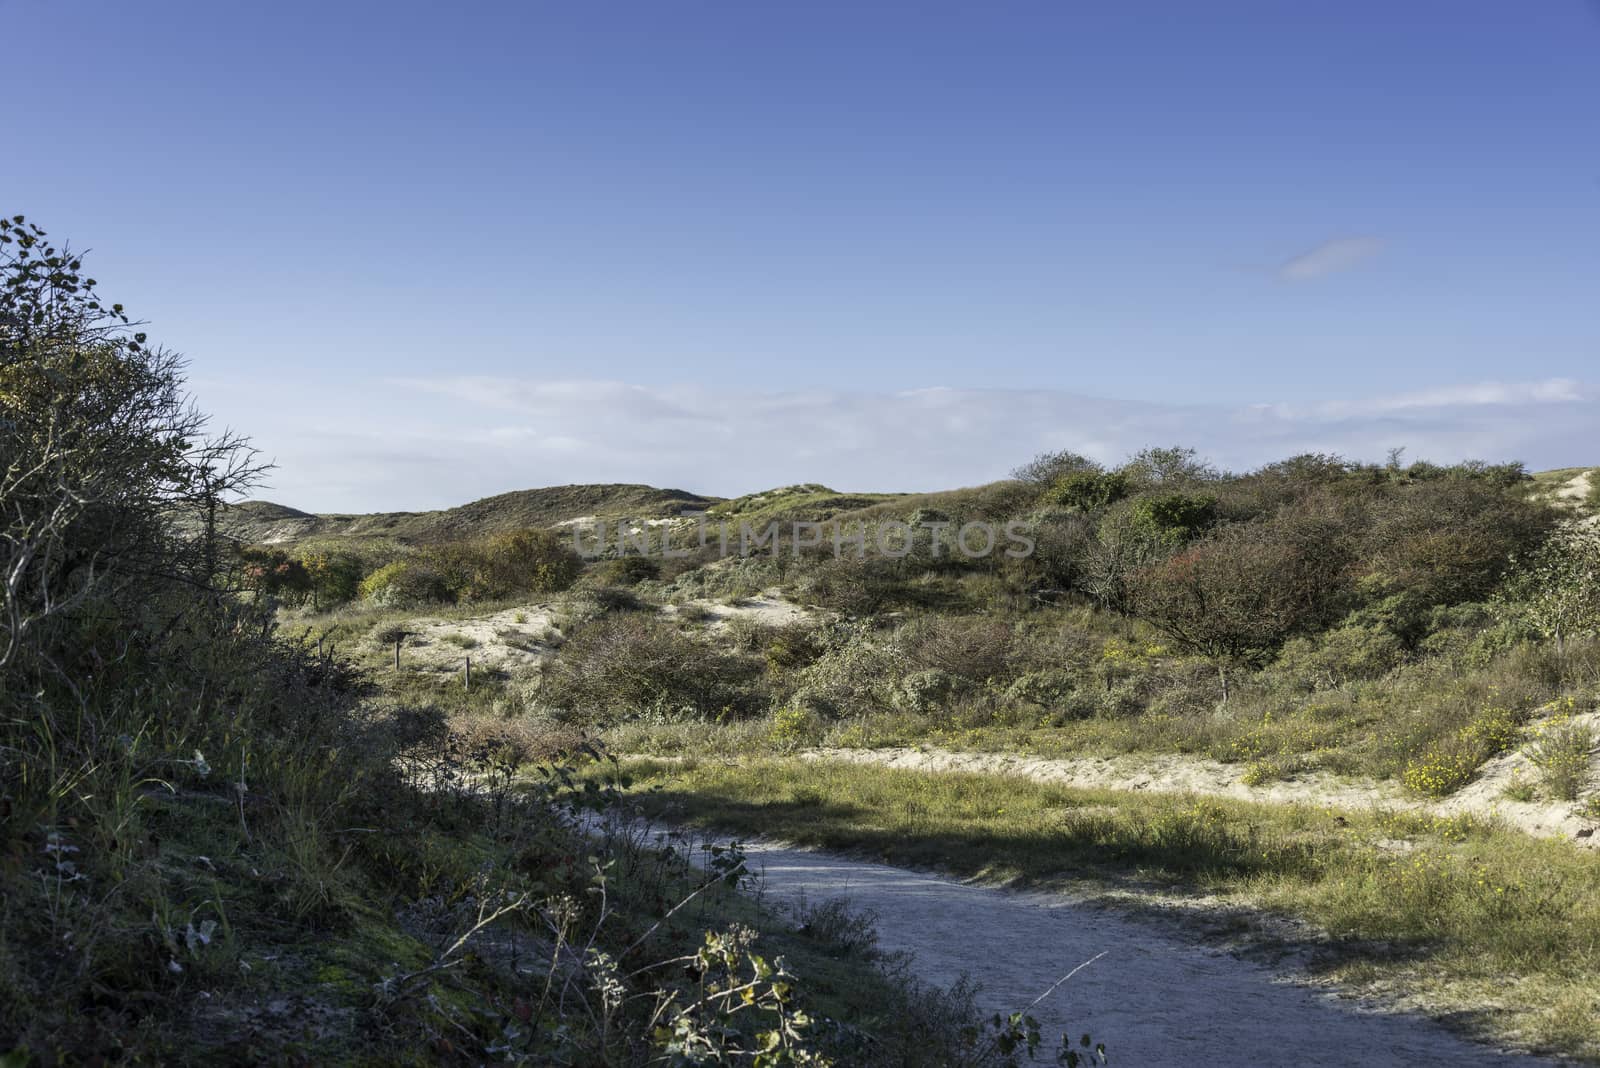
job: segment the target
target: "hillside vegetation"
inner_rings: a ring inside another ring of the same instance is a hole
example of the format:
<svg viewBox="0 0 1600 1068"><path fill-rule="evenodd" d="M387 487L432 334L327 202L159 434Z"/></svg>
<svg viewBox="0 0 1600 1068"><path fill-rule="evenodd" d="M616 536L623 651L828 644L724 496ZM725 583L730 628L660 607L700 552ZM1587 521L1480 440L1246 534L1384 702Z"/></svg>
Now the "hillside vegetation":
<svg viewBox="0 0 1600 1068"><path fill-rule="evenodd" d="M232 505L261 473L245 441L210 436L182 391L182 364L99 297L77 258L18 219L0 221L0 504L5 508L0 623L0 1050L61 1062L1009 1064L1030 1053L1025 1017L977 1028L970 992L932 992L866 951L861 922L795 922L752 904L739 848L651 843L628 812L878 852L971 875L1220 895L1252 917L1273 909L1320 930L1339 980L1418 1003L1486 1036L1600 1061L1591 934L1600 899L1595 753L1600 717L1600 540L1591 470L1528 474L1521 465L1294 456L1247 472L1221 472L1188 447L1149 447L1112 466L1066 452L1041 456L992 484L927 494L849 494L806 483L728 501L642 486L570 486L510 493L440 512L318 517L261 501ZM877 767L870 756L885 746L1147 765L1136 789ZM1224 801L1161 788L1160 771L1187 762L1223 767L1253 795ZM640 539L588 559L573 550L572 521L596 517ZM1003 527L1027 552L958 551L968 524ZM1314 791L1332 780L1341 798L1406 798L1404 810L1333 811ZM694 532L725 523L771 533L744 556ZM1544 814L1540 839L1516 831L1516 813Z"/></svg>
<svg viewBox="0 0 1600 1068"><path fill-rule="evenodd" d="M617 808L622 779L581 779L604 751L578 729L504 718L472 725L422 689L379 680L350 658L278 628L283 599L381 598L393 585L312 548L304 558L241 551L220 532L224 498L246 491L261 470L242 439L212 435L184 393L181 359L153 345L120 306L101 300L77 257L20 216L0 220L0 910L0 1060L7 1064L661 1064L1012 1064L1026 1027L979 1027L969 992L926 990L874 951L846 910L817 910L818 924L773 915L737 892L752 879L737 844L711 847L682 834L660 844ZM505 498L487 509L515 528L436 547L442 596L474 597L572 582L578 568L548 534L522 525L616 497L609 487ZM672 509L697 498L629 488L629 500ZM297 512L261 505L243 509L264 523L305 522ZM443 530L471 510L407 530Z"/></svg>
<svg viewBox="0 0 1600 1068"><path fill-rule="evenodd" d="M498 551L484 538L399 550L402 571L457 578L387 599L364 580L341 605L289 588L261 592L290 628L324 636L377 672L388 690L439 703L461 732L598 732L639 774L639 801L661 816L746 833L756 830L976 873L1052 881L1061 870L1103 886L1151 885L1221 895L1242 910L1281 910L1324 932L1332 976L1437 1012L1481 1035L1600 1060L1585 918L1600 907L1595 766L1600 678L1600 546L1584 469L1530 476L1520 465L1297 456L1247 472L1217 471L1192 449L1163 446L1107 466L1070 454L1044 455L1001 482L939 493L861 497L806 484L712 505L706 522L775 526L778 536L747 556L708 543L674 557L610 544L602 560L567 558L568 541L548 545L557 579L484 585ZM1113 767L1138 780L1122 790L1110 774L1089 789L1028 782L1004 771L1009 753ZM996 754L980 775L874 766L870 753L885 746L928 750L927 770L953 751ZM1031 554L954 552L952 533L976 522L1020 525ZM1186 797L1184 791L1217 769L1262 801ZM891 522L913 533L891 553L870 536L833 548L832 535ZM470 657L481 673L466 691L459 668ZM701 520L675 520L686 537Z"/></svg>
<svg viewBox="0 0 1600 1068"><path fill-rule="evenodd" d="M590 517L605 519L675 517L711 507L717 500L678 490L631 484L587 484L549 487L508 492L440 511L314 515L267 501L244 501L222 508L217 519L222 533L245 544L294 544L313 539L388 539L399 542L436 542L558 524Z"/></svg>

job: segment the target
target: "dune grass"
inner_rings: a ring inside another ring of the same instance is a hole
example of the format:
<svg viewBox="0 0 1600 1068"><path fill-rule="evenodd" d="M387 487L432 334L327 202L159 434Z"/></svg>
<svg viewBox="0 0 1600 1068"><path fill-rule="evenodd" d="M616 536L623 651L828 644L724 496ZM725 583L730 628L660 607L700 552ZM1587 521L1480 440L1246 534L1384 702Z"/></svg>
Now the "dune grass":
<svg viewBox="0 0 1600 1068"><path fill-rule="evenodd" d="M1209 894L1229 903L1309 921L1327 935L1312 948L1313 967L1330 978L1400 998L1485 1038L1600 1062L1600 856L1561 842L1534 839L1465 817L1447 819L1061 787L994 775L924 773L851 765L760 758L737 763L689 760L680 762L633 761L638 801L654 817L869 856L873 859L1017 884Z"/></svg>

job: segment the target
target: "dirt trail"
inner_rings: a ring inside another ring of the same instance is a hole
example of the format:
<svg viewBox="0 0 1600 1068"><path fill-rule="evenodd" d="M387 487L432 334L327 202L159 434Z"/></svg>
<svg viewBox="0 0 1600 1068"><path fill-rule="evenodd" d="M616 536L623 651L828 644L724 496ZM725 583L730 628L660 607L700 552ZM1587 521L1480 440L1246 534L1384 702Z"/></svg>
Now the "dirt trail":
<svg viewBox="0 0 1600 1068"><path fill-rule="evenodd" d="M1045 758L995 752L966 752L904 747L872 750L831 748L810 750L801 754L805 759L839 761L934 772L969 772L1012 775L1075 787L1208 795L1271 803L1292 803L1356 810L1376 807L1451 815L1470 813L1500 820L1508 826L1542 837L1562 837L1590 847L1600 846L1600 835L1593 834L1597 821L1579 812L1579 805L1595 792L1592 784L1580 802L1515 801L1502 793L1511 782L1536 783L1540 774L1524 749L1509 752L1486 762L1475 779L1449 798L1430 802L1407 795L1397 784L1372 780L1352 780L1317 771L1302 773L1293 779L1253 785L1243 782L1244 768L1196 756L1149 754L1109 757ZM1600 733L1600 712L1574 715L1573 722L1588 723Z"/></svg>
<svg viewBox="0 0 1600 1068"><path fill-rule="evenodd" d="M764 901L781 906L840 897L876 913L881 949L914 955L913 972L930 983L949 986L965 975L980 984L979 1005L986 1012L1023 1010L1072 969L1100 953L1104 955L1031 1009L1047 1039L1086 1032L1107 1043L1112 1063L1142 1065L1339 1065L1502 1064L1515 1057L1472 1043L1423 1018L1387 1011L1197 942L1172 926L1134 919L1065 896L984 887L941 876L768 843L746 845L749 867L760 875Z"/></svg>

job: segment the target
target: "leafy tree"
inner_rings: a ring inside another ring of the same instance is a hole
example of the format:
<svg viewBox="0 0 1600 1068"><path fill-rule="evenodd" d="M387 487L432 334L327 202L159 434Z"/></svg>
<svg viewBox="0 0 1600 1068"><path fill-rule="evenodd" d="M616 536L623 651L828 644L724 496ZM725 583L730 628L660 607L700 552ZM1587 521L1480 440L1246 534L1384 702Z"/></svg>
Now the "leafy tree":
<svg viewBox="0 0 1600 1068"><path fill-rule="evenodd" d="M62 627L95 601L104 620L178 582L209 589L220 577L215 509L226 494L247 487L261 470L243 441L229 434L207 439L206 422L181 392L181 358L148 342L120 305L102 303L77 254L51 244L43 230L19 216L0 219L0 517L0 669L31 657L32 666L61 665L52 652ZM199 514L202 537L189 543L174 535L171 518L178 513Z"/></svg>

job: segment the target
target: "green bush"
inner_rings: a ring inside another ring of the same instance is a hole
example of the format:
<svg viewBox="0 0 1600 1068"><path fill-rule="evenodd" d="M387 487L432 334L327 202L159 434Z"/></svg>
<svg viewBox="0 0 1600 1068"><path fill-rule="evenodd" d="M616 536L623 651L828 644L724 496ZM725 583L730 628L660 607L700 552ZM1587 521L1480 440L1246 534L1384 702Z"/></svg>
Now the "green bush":
<svg viewBox="0 0 1600 1068"><path fill-rule="evenodd" d="M919 714L926 714L945 707L961 687L961 680L947 671L939 669L925 669L910 673L902 679L894 694L893 701L896 707Z"/></svg>
<svg viewBox="0 0 1600 1068"><path fill-rule="evenodd" d="M727 651L683 633L668 621L640 612L602 618L583 628L565 644L547 674L542 697L576 722L608 725L646 714L672 719L722 719L750 717L767 707L763 660L754 656Z"/></svg>
<svg viewBox="0 0 1600 1068"><path fill-rule="evenodd" d="M1133 501L1131 513L1134 523L1165 544L1178 545L1191 541L1213 525L1217 517L1218 501L1212 494L1165 493L1141 497Z"/></svg>
<svg viewBox="0 0 1600 1068"><path fill-rule="evenodd" d="M300 552L299 561L307 575L314 608L322 609L353 600L360 595L360 584L364 576L363 560L353 554L315 549Z"/></svg>
<svg viewBox="0 0 1600 1068"><path fill-rule="evenodd" d="M1563 712L1551 718L1537 728L1528 752L1529 757L1541 773L1543 784L1553 798L1569 801L1575 800L1588 779L1592 752L1595 746L1595 732L1588 724L1573 722L1570 712Z"/></svg>
<svg viewBox="0 0 1600 1068"><path fill-rule="evenodd" d="M412 560L401 560L385 565L366 577L360 584L359 591L363 600L380 607L413 607L451 600L452 594L445 577L428 564Z"/></svg>
<svg viewBox="0 0 1600 1068"><path fill-rule="evenodd" d="M526 529L495 534L469 546L477 558L477 567L469 593L470 599L492 599L519 593L547 593L562 590L570 586L582 570L582 560L558 534L548 530Z"/></svg>
<svg viewBox="0 0 1600 1068"><path fill-rule="evenodd" d="M1078 470L1063 475L1055 481L1041 499L1042 503L1085 513L1097 511L1126 498L1131 489L1128 476L1120 472L1106 472L1094 470Z"/></svg>
<svg viewBox="0 0 1600 1068"><path fill-rule="evenodd" d="M1405 648L1398 636L1384 626L1355 624L1340 627L1316 636L1291 639L1281 650L1273 667L1274 673L1293 687L1307 690L1344 688L1353 683L1381 678L1400 665L1405 657Z"/></svg>
<svg viewBox="0 0 1600 1068"><path fill-rule="evenodd" d="M590 574L591 579L598 584L613 586L633 586L641 582L658 578L661 572L660 564L657 560L643 556L625 556L600 562L592 567Z"/></svg>
<svg viewBox="0 0 1600 1068"><path fill-rule="evenodd" d="M1077 680L1071 673L1056 669L1027 672L1013 680L1005 689L1004 696L1009 702L1030 704L1053 710L1065 708L1070 702L1078 690Z"/></svg>

